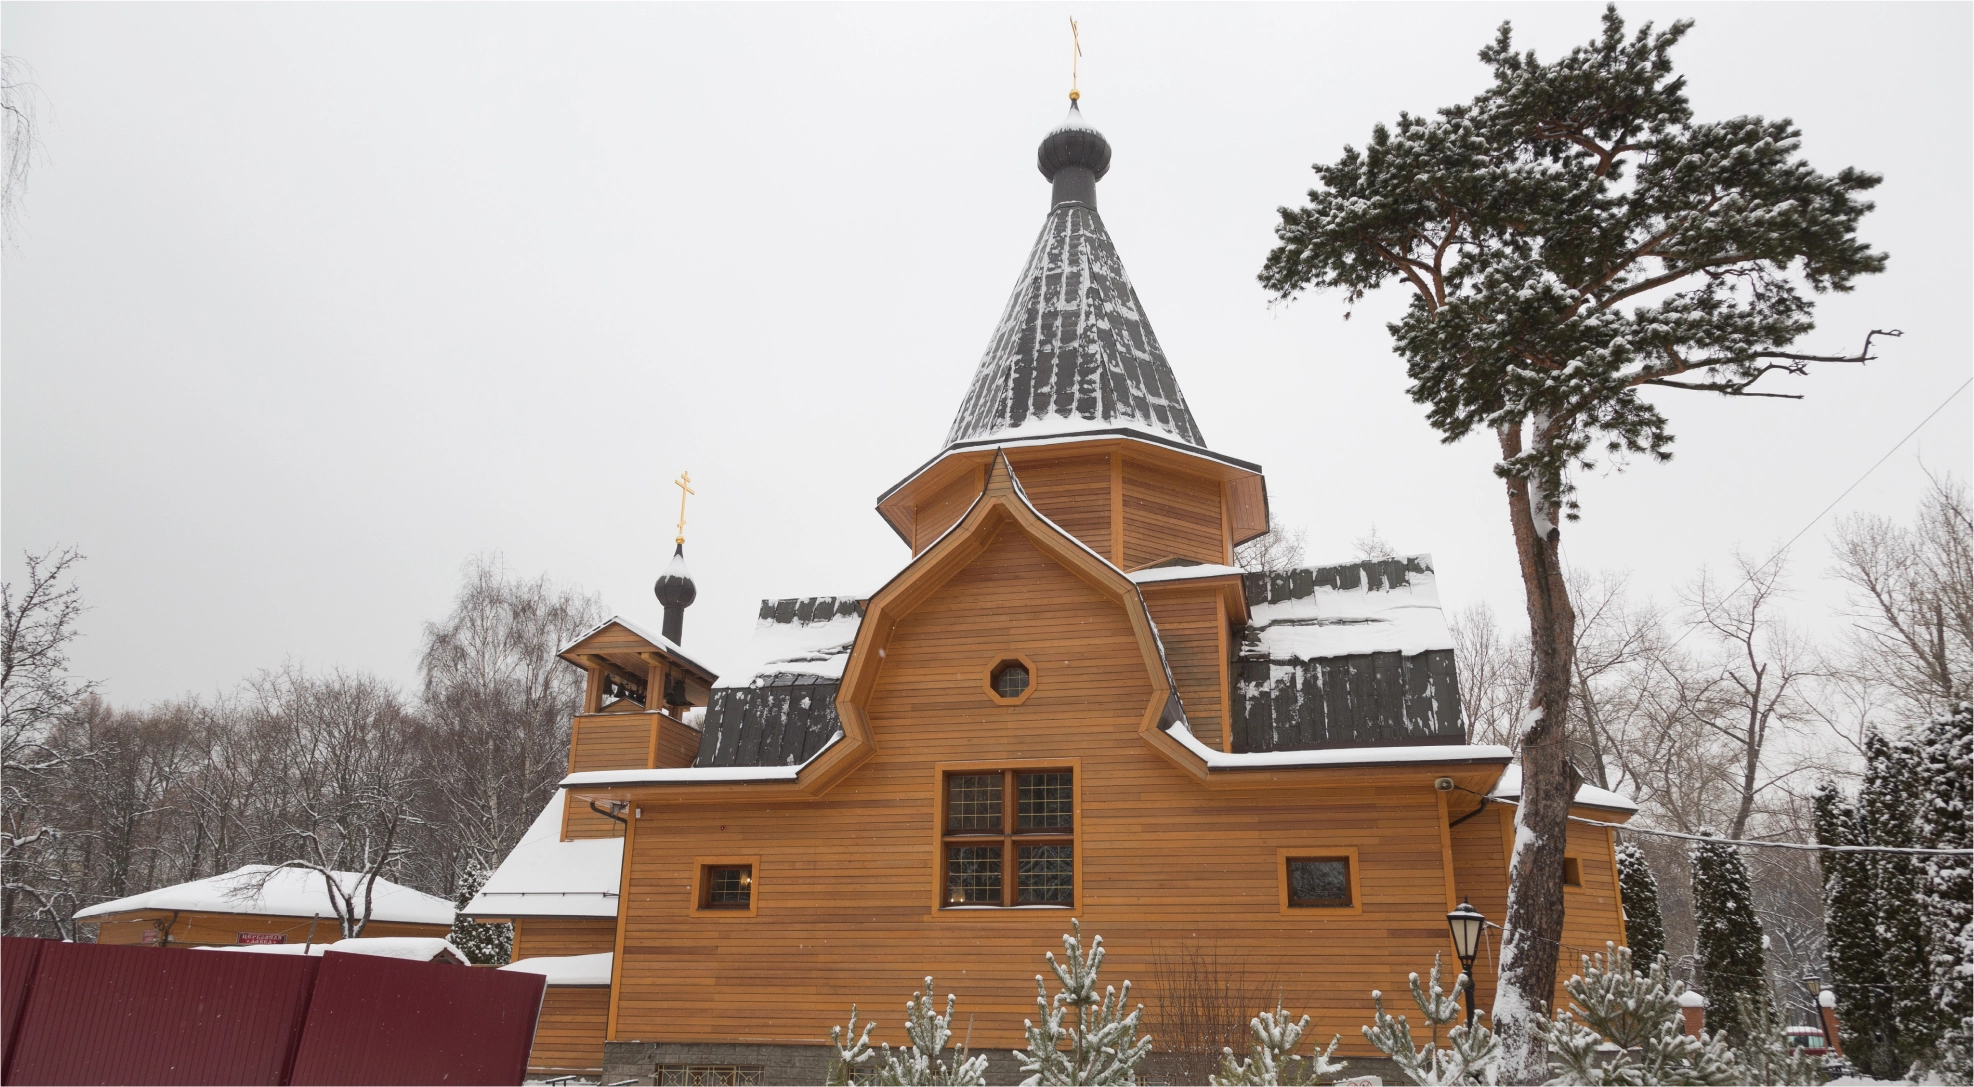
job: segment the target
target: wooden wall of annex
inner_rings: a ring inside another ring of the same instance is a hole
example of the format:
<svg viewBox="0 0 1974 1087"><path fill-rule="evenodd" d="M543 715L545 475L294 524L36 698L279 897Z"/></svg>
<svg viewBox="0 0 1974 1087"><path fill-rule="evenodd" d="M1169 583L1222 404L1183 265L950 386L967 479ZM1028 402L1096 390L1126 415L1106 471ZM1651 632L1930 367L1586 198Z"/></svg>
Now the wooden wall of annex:
<svg viewBox="0 0 1974 1087"><path fill-rule="evenodd" d="M1290 1009L1311 1014L1317 1035L1343 1034L1346 1052L1367 1053L1356 1027L1370 1020L1370 989L1403 993L1407 975L1450 947L1444 918L1450 888L1439 800L1427 776L1365 772L1335 786L1211 793L1155 754L1136 733L1153 690L1123 609L1053 562L1013 525L1006 525L983 554L896 625L869 708L878 753L817 801L648 803L631 831L615 1031L616 1040L821 1043L856 1002L898 1044L897 1009L930 973L939 992L955 992L975 1050L1021 1046L1023 1018L1034 1015L1035 977L1075 916L1108 947L1107 979L1135 981L1134 1000L1155 1002L1153 955L1194 941L1271 973ZM943 762L993 765L1013 760L1079 761L1078 902L1076 909L937 910L936 767ZM1355 911L1283 910L1279 849L1324 853L1356 850L1361 906ZM689 892L698 858L758 856L753 917L693 911ZM1036 662L1034 693L1020 706L996 706L983 691L983 669L1013 651Z"/></svg>

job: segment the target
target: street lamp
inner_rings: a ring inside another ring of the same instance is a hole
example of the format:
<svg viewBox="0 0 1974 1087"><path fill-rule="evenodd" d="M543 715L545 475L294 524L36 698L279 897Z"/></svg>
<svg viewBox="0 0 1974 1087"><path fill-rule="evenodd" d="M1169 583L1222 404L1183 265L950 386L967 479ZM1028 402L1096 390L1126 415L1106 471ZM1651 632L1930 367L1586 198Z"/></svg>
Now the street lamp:
<svg viewBox="0 0 1974 1087"><path fill-rule="evenodd" d="M1473 965L1486 919L1464 899L1457 909L1446 915L1457 955L1466 979L1467 1027L1473 1027L1476 1015L1473 973Z"/></svg>

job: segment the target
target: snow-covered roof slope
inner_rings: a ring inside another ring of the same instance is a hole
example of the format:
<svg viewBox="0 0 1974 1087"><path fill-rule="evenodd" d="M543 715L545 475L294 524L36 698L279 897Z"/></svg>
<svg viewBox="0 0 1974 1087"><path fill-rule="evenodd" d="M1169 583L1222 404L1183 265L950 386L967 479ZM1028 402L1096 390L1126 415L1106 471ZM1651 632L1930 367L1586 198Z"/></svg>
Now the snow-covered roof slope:
<svg viewBox="0 0 1974 1087"><path fill-rule="evenodd" d="M619 625L668 653L710 675L719 675L715 671L686 653L678 644L669 640L661 634L643 627L632 621L619 615L611 617L579 635L558 651L558 655L569 651L582 642L612 624Z"/></svg>
<svg viewBox="0 0 1974 1087"><path fill-rule="evenodd" d="M249 865L235 871L91 906L74 914L79 921L138 910L174 910L308 918L313 916L332 917L336 916L323 875L313 870ZM372 893L371 921L452 925L455 910L446 900L379 878ZM335 874L340 885L354 894L360 886L361 875L341 871ZM263 886L254 887L266 875Z"/></svg>
<svg viewBox="0 0 1974 1087"><path fill-rule="evenodd" d="M1045 221L946 438L948 447L993 438L1027 438L1095 430L1138 429L1200 448L1206 445L1099 214L1083 203L1056 204Z"/></svg>
<svg viewBox="0 0 1974 1087"><path fill-rule="evenodd" d="M461 913L468 916L496 918L542 916L617 917L623 839L611 838L560 841L561 823L566 797L558 791L520 840Z"/></svg>
<svg viewBox="0 0 1974 1087"><path fill-rule="evenodd" d="M1196 738L1183 721L1166 728L1168 733L1205 761L1211 770L1271 769L1457 762L1504 762L1512 757L1512 752L1504 746L1466 744L1339 747L1225 753L1208 747Z"/></svg>
<svg viewBox="0 0 1974 1087"><path fill-rule="evenodd" d="M611 984L613 952L603 952L584 955L527 958L499 968L506 971L534 973L544 975L547 986L607 986Z"/></svg>
<svg viewBox="0 0 1974 1087"><path fill-rule="evenodd" d="M1640 809L1628 796L1586 784L1578 788L1573 804L1634 813ZM1517 800L1521 795L1522 767L1518 762L1506 768L1489 796L1496 799Z"/></svg>
<svg viewBox="0 0 1974 1087"><path fill-rule="evenodd" d="M1134 583L1141 585L1172 581L1243 575L1245 571L1241 567L1215 564L1198 564L1194 565L1179 565L1138 570L1127 575Z"/></svg>
<svg viewBox="0 0 1974 1087"><path fill-rule="evenodd" d="M1251 620L1242 656L1278 661L1304 660L1393 651L1409 656L1432 650L1453 649L1453 640L1438 598L1431 556L1420 554L1386 562L1367 562L1303 568L1276 575L1287 591L1249 594Z"/></svg>
<svg viewBox="0 0 1974 1087"><path fill-rule="evenodd" d="M328 951L394 958L420 962L445 961L466 966L470 961L462 951L445 939L433 937L359 937L339 940L329 943L232 946L196 948L203 950L264 954L321 956Z"/></svg>
<svg viewBox="0 0 1974 1087"><path fill-rule="evenodd" d="M741 654L730 654L720 687L735 687L798 684L840 680L862 619L861 599L854 596L763 599L754 633Z"/></svg>

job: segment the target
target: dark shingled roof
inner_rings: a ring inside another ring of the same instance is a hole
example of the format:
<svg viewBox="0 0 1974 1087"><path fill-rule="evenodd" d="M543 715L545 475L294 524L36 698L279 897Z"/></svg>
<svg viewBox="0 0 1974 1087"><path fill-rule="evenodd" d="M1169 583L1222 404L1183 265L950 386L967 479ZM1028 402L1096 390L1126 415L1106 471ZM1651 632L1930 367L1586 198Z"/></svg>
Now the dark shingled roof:
<svg viewBox="0 0 1974 1087"><path fill-rule="evenodd" d="M947 436L948 446L987 440L1019 430L1021 436L1125 428L1140 429L1202 448L1206 445L1097 210L1082 201L1061 201L1053 206Z"/></svg>

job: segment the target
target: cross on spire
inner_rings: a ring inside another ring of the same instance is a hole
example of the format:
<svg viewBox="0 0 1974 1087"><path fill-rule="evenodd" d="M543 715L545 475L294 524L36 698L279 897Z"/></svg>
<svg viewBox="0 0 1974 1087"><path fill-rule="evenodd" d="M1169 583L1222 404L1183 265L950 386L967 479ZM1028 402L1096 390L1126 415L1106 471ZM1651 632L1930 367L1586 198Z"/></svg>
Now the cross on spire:
<svg viewBox="0 0 1974 1087"><path fill-rule="evenodd" d="M689 472L682 472L681 476L673 484L681 489L681 503L675 543L681 545L684 541L683 531L686 523L685 517L687 496L697 494L691 485Z"/></svg>
<svg viewBox="0 0 1974 1087"><path fill-rule="evenodd" d="M1080 99L1080 92L1078 88L1079 62L1081 54L1080 39L1077 21L1071 16L1069 22L1072 33L1072 88L1069 94L1069 99L1073 102Z"/></svg>

